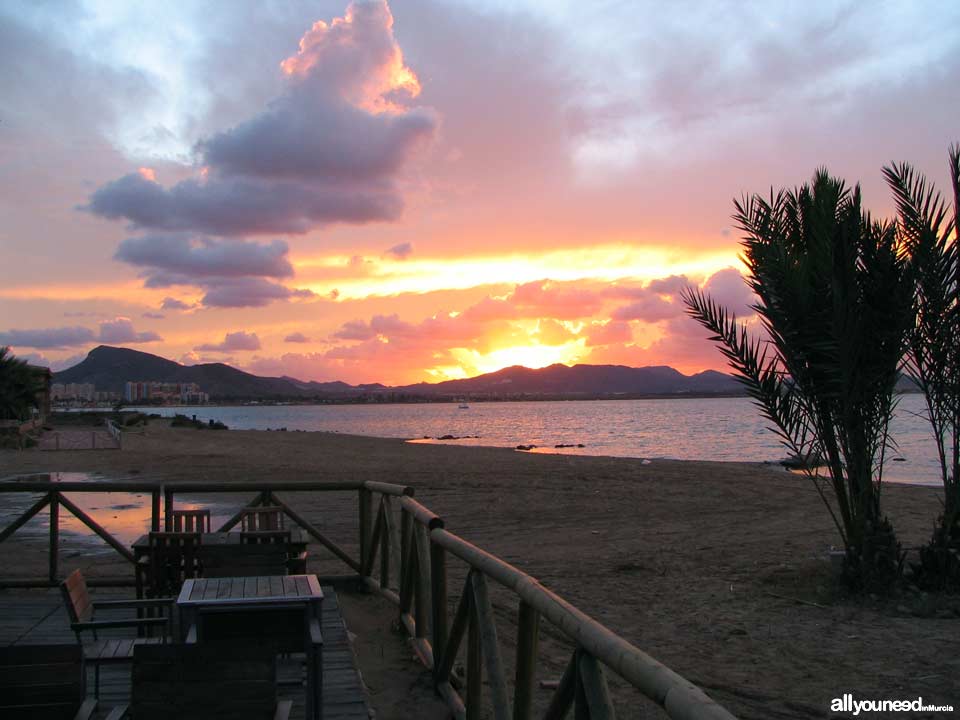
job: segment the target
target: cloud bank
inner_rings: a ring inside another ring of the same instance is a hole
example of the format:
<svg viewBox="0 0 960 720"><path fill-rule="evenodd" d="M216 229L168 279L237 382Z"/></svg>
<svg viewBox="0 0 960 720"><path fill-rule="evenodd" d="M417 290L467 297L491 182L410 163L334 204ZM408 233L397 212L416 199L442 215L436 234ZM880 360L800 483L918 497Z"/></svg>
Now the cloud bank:
<svg viewBox="0 0 960 720"><path fill-rule="evenodd" d="M302 234L319 225L337 222L360 223L397 219L404 205L397 181L403 166L416 147L432 138L439 123L433 110L410 105L421 89L415 74L406 64L393 32L393 16L386 2L351 3L344 16L329 23L318 21L301 39L299 52L281 63L285 89L261 113L197 143L196 150L203 170L199 176L165 187L144 173L132 172L95 190L85 209L106 219L125 219L138 228L163 231L189 231L224 237L275 233Z"/></svg>
<svg viewBox="0 0 960 720"><path fill-rule="evenodd" d="M137 332L129 318L118 317L99 323L97 332L89 328L80 326L38 329L13 329L0 333L0 346L5 345L38 349L62 349L86 345L97 342L117 345L156 342L164 339L153 331Z"/></svg>

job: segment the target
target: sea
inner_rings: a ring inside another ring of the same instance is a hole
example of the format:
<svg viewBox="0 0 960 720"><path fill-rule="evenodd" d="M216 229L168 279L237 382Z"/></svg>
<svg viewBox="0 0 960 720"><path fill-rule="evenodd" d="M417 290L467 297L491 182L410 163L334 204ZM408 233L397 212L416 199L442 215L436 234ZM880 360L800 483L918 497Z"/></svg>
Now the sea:
<svg viewBox="0 0 960 720"><path fill-rule="evenodd" d="M232 429L268 431L317 431L404 439L410 442L504 447L523 452L632 457L654 462L657 458L777 463L789 454L769 429L769 424L748 398L687 398L587 401L471 402L462 408L457 403L340 405L283 405L147 407L132 408L168 416L181 412L203 421L220 420ZM884 474L885 481L940 486L936 452L925 416L922 395L902 395L891 428L891 443ZM127 545L144 533L150 518L150 496L141 493L73 493L70 499ZM79 553L110 553L114 552L69 513L60 513L64 558ZM209 498L178 497L179 506L211 508L215 526L230 518L242 498L211 503ZM6 526L39 499L40 493L11 493L0 505L0 526ZM143 475L120 478L77 471L17 477L24 479L97 483L113 479L146 480ZM47 513L18 530L18 538L41 547L48 541ZM532 449L516 450L521 445Z"/></svg>
<svg viewBox="0 0 960 720"><path fill-rule="evenodd" d="M167 416L182 413L202 421L219 420L232 429L271 431L317 431L404 439L413 442L505 447L534 446L529 452L670 459L776 463L789 455L749 397L568 401L491 402L451 403L399 404L198 406L132 408ZM883 479L908 484L940 485L936 451L925 415L924 398L918 394L901 395L891 427L891 442Z"/></svg>

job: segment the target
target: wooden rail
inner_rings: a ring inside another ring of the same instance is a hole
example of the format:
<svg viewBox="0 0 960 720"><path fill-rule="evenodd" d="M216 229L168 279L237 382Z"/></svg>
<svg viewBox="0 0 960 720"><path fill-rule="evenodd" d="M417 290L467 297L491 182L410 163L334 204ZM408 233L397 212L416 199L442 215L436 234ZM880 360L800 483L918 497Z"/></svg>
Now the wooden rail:
<svg viewBox="0 0 960 720"><path fill-rule="evenodd" d="M117 492L140 493L150 496L150 525L144 531L170 530L169 519L178 495L255 492L255 496L218 530L225 533L238 523L243 509L266 504L279 507L314 539L359 574L362 564L278 496L274 492L325 492L340 491L357 492L364 489L363 482L273 482L243 485L232 483L177 482L162 484L144 481L61 482L29 481L0 481L0 497L4 493L42 493L42 497L0 531L0 542L5 541L26 523L46 508L49 514L48 571L46 578L16 578L0 577L0 587L50 587L58 585L61 580L59 557L61 508L73 515L130 563L135 561L131 550L72 501L67 494ZM413 492L411 488L376 482L377 491L401 495ZM134 585L132 572L128 578L102 578L98 584L114 586Z"/></svg>
<svg viewBox="0 0 960 720"><path fill-rule="evenodd" d="M496 720L527 720L532 717L541 619L549 623L575 645L574 651L545 714L545 720L561 720L573 707L576 718L614 718L614 710L607 685L604 667L617 674L677 720L733 720L733 716L694 685L549 590L532 577L447 530L441 518L406 493L399 499L399 538L394 517L394 493L380 493L368 482L360 492L361 573L364 584L398 606L400 622L421 662L432 671L435 686L457 719L472 720L483 717L484 700L488 700ZM518 599L513 689L511 700L491 599L489 580L511 591ZM464 562L469 567L454 615L449 617L447 562L448 554ZM453 671L459 657L466 661L466 686Z"/></svg>
<svg viewBox="0 0 960 720"><path fill-rule="evenodd" d="M59 583L59 514L61 507L75 516L131 563L133 553L70 500L66 493L138 492L151 495L151 530L161 530L178 495L251 492L256 495L243 507L279 506L287 516L349 567L363 586L383 596L398 608L399 620L421 662L431 670L435 687L458 720L479 719L488 700L496 720L528 720L532 718L541 623L547 622L575 646L543 718L560 720L573 708L577 719L614 718L614 710L604 672L613 671L676 720L734 720L732 715L695 686L545 587L534 578L447 530L443 519L415 500L412 487L380 482L265 482L251 483L110 481L98 482L0 481L0 492L38 492L44 495L0 532L1 543L46 508L50 516L48 578L17 580L0 579L0 586L47 586ZM359 559L353 557L276 493L351 491L357 493ZM512 699L489 591L491 581L511 592L517 598L517 625ZM447 561L450 555L466 564L466 578L452 617L449 612ZM226 532L240 521L239 511L218 530ZM454 671L460 657L466 665L465 683Z"/></svg>

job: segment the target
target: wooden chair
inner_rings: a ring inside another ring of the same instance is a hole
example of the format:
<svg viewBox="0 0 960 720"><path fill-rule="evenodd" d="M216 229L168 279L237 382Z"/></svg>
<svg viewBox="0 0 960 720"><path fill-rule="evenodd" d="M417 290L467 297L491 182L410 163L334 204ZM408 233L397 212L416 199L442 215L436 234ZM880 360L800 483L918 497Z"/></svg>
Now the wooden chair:
<svg viewBox="0 0 960 720"><path fill-rule="evenodd" d="M170 521L170 531L174 532L201 533L211 533L211 517L209 509L195 509L189 510L185 509L183 510L172 510L168 513Z"/></svg>
<svg viewBox="0 0 960 720"><path fill-rule="evenodd" d="M149 549L147 555L136 567L137 596L151 598L176 596L185 579L199 577L201 573L200 554L201 536L200 532L150 532L149 537Z"/></svg>
<svg viewBox="0 0 960 720"><path fill-rule="evenodd" d="M0 647L0 716L6 720L88 720L97 706L96 700L86 698L85 677L82 648L77 645L62 645Z"/></svg>
<svg viewBox="0 0 960 720"><path fill-rule="evenodd" d="M276 655L268 648L260 648L250 643L211 643L198 645L141 646L134 651L131 706L133 720L207 720L211 718L243 718L249 720L287 720L292 706L291 700L277 702ZM122 717L122 713L112 713L110 720Z"/></svg>
<svg viewBox="0 0 960 720"><path fill-rule="evenodd" d="M318 618L305 616L303 607L281 605L275 607L247 608L201 609L197 617L197 624L189 629L186 642L201 647L211 645L215 647L255 647L270 653L275 657L279 654L302 653L306 664L307 677L306 698L306 717L310 720L322 720L322 663L323 639Z"/></svg>
<svg viewBox="0 0 960 720"><path fill-rule="evenodd" d="M291 541L291 530L256 530L254 531L241 531L241 545L283 545L287 550L285 570L288 574L306 574L306 567L307 551L294 552L290 549Z"/></svg>
<svg viewBox="0 0 960 720"><path fill-rule="evenodd" d="M279 545L289 546L291 539L291 530L242 530L240 535L242 545L258 544Z"/></svg>
<svg viewBox="0 0 960 720"><path fill-rule="evenodd" d="M82 649L85 661L93 665L95 672L95 697L99 697L100 668L101 664L132 662L134 647L139 644L164 643L171 634L170 619L173 598L162 598L131 600L91 601L83 573L78 568L60 586L67 613L78 644ZM161 613L159 617L133 618L104 620L97 618L98 612L118 609L152 609ZM118 628L131 628L148 632L159 631L159 637L121 639L100 639L98 631ZM84 633L90 633L92 640L84 643Z"/></svg>
<svg viewBox="0 0 960 720"><path fill-rule="evenodd" d="M266 531L272 531L283 530L285 527L285 515L282 508L273 506L261 506L259 507L247 508L242 511L241 518L241 530L245 532Z"/></svg>

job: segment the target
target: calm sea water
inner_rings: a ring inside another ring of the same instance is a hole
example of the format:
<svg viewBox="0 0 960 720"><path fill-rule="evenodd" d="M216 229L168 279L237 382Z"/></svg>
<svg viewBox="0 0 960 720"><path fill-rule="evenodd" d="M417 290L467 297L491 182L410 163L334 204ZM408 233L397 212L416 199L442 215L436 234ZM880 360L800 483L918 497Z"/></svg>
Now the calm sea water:
<svg viewBox="0 0 960 720"><path fill-rule="evenodd" d="M200 420L220 420L233 429L279 429L336 432L419 441L507 447L537 445L536 451L588 455L756 462L774 462L788 455L748 398L685 398L635 400L475 403L462 410L454 403L375 405L266 406L165 408L139 408L169 416L178 412L196 416ZM891 431L896 444L884 475L891 481L940 485L935 450L923 412L923 398L919 395L903 395ZM425 441L423 437L459 436L459 440ZM557 444L584 444L583 448L555 449Z"/></svg>

